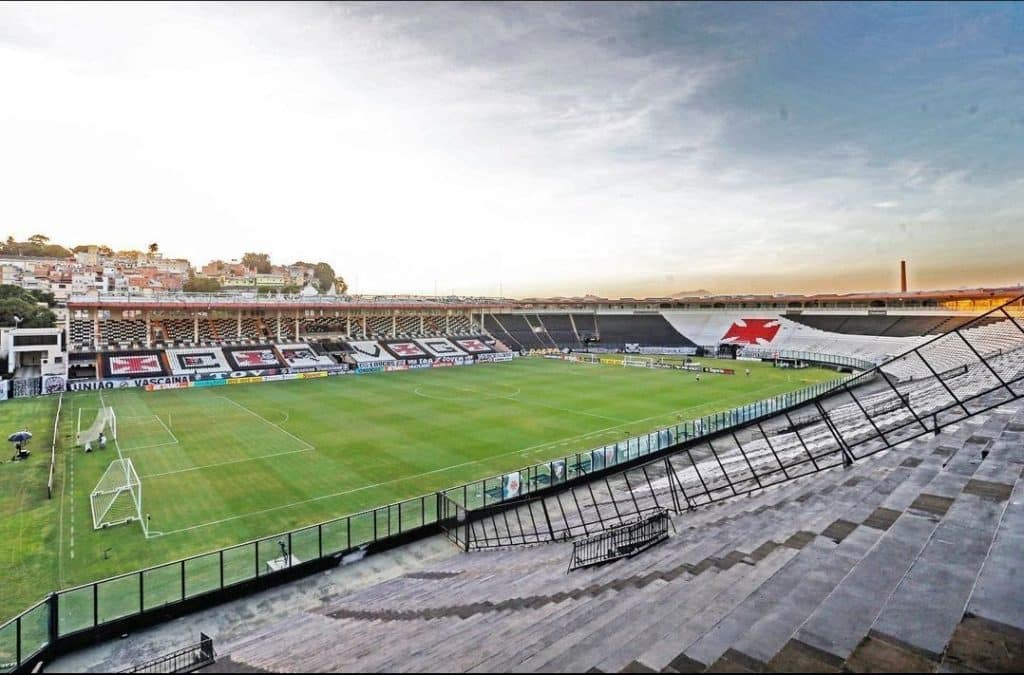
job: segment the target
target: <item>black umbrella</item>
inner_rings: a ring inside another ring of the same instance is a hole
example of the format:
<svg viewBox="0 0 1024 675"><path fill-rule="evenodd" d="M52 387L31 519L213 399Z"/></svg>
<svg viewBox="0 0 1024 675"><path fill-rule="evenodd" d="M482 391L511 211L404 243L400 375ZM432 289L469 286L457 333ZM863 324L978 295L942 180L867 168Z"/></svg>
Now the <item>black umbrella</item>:
<svg viewBox="0 0 1024 675"><path fill-rule="evenodd" d="M32 438L32 433L26 430L25 430L14 433L8 437L9 442L18 442L23 443L31 438Z"/></svg>

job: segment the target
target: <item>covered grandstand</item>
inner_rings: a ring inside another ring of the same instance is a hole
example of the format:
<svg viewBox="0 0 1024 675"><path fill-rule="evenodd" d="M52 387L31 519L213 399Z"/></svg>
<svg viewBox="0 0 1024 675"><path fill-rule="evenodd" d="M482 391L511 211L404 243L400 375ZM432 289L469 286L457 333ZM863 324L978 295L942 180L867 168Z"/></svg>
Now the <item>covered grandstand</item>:
<svg viewBox="0 0 1024 675"><path fill-rule="evenodd" d="M1024 522L1024 459L1020 441L1024 434L1024 314L1018 297L981 317L959 324L940 336L875 334L802 326L828 336L811 343L781 315L738 321L735 309L682 319L667 312L655 323L643 314L630 344L665 341L663 326L699 325L704 334L745 340L743 350L810 347L878 357L880 364L813 398L701 428L695 438L653 439L622 456L599 449L567 464L517 475L513 493L507 476L496 477L499 499L487 503L488 481L438 493L436 521L393 538L390 526L370 543L287 565L281 581L352 562L298 589L269 590L278 577L262 575L262 595L196 614L191 621L217 640L220 661L209 670L427 670L439 665L455 670L569 670L693 672L703 670L1017 669L1024 658L1024 598L1016 573ZM483 335L349 341L332 353L329 341L307 351L302 342L221 348L235 367L240 354L316 359L329 353L394 361L505 343L487 324L510 316L509 340L526 325L541 346L559 345L540 312L482 313ZM564 573L577 545L616 528L630 528L665 513L675 528L651 549L615 563ZM169 625L143 632L112 650L79 653L56 665L120 668L184 639L180 628ZM86 628L90 640L214 605L238 594L225 588L199 600ZM551 330L565 341L577 317L572 312L550 322ZM229 619L256 605L274 609L237 626ZM57 643L23 660L50 658L81 642ZM367 553L392 549L382 571ZM153 355L139 352L139 367L154 368ZM613 335L625 335L629 325L612 321ZM883 324L866 321L855 324L858 331ZM595 335L606 317L594 312Z"/></svg>

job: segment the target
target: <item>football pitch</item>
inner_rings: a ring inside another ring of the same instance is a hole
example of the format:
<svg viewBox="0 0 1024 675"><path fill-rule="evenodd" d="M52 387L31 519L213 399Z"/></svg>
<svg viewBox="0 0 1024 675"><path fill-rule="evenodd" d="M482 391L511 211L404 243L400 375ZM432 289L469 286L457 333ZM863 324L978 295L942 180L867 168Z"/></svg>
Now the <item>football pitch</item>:
<svg viewBox="0 0 1024 675"><path fill-rule="evenodd" d="M700 359L703 364L737 368L737 376L703 374L698 382L693 372L572 363L531 357L507 363L261 384L147 392L135 389L65 394L60 418L54 499L46 500L49 445L57 403L55 396L0 403L0 419L7 434L27 426L35 435L31 459L0 464L0 559L5 569L0 602L0 618L10 617L43 598L49 592L381 506L581 451L838 377L838 372L820 369L775 369L768 364ZM142 482L142 513L148 517L148 537L139 523L94 530L89 495L118 453L131 460ZM74 448L75 431L90 426L102 404L113 408L117 418L117 442L88 454Z"/></svg>

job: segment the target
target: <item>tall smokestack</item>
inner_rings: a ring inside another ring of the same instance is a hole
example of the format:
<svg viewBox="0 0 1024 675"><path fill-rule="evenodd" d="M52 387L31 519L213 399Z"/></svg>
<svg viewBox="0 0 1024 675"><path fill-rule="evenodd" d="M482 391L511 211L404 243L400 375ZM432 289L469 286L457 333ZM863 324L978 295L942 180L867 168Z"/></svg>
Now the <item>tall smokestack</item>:
<svg viewBox="0 0 1024 675"><path fill-rule="evenodd" d="M906 261L902 259L900 265L901 287L901 293L906 293L908 289L907 288L907 274Z"/></svg>

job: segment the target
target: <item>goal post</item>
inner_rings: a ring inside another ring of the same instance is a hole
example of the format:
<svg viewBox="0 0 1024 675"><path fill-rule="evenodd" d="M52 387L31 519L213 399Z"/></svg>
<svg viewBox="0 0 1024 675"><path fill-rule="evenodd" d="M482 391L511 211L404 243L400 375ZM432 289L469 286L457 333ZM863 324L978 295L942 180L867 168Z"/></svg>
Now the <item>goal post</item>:
<svg viewBox="0 0 1024 675"><path fill-rule="evenodd" d="M142 517L142 485L131 459L117 459L111 463L90 495L91 508L94 529L100 529L110 526L130 523L137 520L145 526Z"/></svg>
<svg viewBox="0 0 1024 675"><path fill-rule="evenodd" d="M649 368L653 367L653 359L644 357L624 356L622 360L622 365L625 366L640 367Z"/></svg>
<svg viewBox="0 0 1024 675"><path fill-rule="evenodd" d="M76 434L76 446L80 447L96 441L104 430L109 426L111 430L110 437L116 439L116 416L112 407L101 406L98 411L96 417L91 426L84 430L81 429L81 422L79 418L79 428Z"/></svg>

